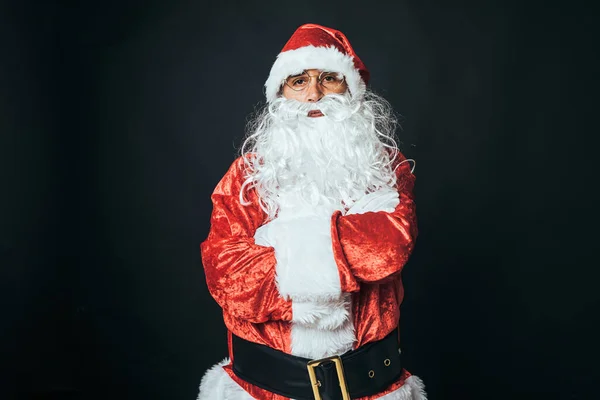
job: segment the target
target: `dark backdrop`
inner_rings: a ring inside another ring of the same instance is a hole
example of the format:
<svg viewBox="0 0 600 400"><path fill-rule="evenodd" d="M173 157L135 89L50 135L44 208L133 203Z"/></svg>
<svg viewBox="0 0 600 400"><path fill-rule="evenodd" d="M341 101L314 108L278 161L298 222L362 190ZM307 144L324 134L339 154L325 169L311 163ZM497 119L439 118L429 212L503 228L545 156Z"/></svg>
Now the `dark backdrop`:
<svg viewBox="0 0 600 400"><path fill-rule="evenodd" d="M157 399L194 399L203 372L226 355L225 331L218 307L207 292L198 247L209 231L210 193L235 156L249 114L263 102L262 86L277 53L300 23L313 22L343 30L372 73L371 89L385 96L402 116L401 149L417 161L416 184L420 234L416 249L404 272L406 295L401 322L406 367L425 380L430 399L593 399L597 374L593 327L598 322L596 240L591 211L597 178L592 174L596 100L594 56L594 9L550 2L370 1L354 5L307 0L299 2L221 2L210 4L182 1L18 2L0 5L0 189L1 193L0 256L2 291L0 398Z"/></svg>

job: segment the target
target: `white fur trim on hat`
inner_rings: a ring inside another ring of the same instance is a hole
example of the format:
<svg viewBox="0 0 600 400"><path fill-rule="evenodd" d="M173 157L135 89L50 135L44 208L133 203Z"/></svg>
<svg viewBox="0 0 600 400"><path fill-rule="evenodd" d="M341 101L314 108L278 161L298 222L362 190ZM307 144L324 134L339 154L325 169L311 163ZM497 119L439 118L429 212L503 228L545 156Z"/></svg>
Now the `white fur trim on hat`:
<svg viewBox="0 0 600 400"><path fill-rule="evenodd" d="M277 98L279 91L283 82L288 76L298 74L307 69L318 69L341 73L345 76L348 87L353 97L360 97L365 93L366 86L354 64L352 57L342 53L336 48L332 46L328 47L317 47L311 45L292 50L286 51L279 54L271 69L270 74L265 84L265 90L268 103Z"/></svg>

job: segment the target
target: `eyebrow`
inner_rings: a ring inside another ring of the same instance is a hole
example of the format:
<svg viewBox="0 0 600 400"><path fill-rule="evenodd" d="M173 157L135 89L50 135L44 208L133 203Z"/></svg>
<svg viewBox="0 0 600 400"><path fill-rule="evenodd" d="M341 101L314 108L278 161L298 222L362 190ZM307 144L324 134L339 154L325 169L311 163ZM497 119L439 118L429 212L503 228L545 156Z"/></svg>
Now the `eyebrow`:
<svg viewBox="0 0 600 400"><path fill-rule="evenodd" d="M308 75L306 71L304 71L300 73L295 75L291 75L290 78L293 78L304 75Z"/></svg>

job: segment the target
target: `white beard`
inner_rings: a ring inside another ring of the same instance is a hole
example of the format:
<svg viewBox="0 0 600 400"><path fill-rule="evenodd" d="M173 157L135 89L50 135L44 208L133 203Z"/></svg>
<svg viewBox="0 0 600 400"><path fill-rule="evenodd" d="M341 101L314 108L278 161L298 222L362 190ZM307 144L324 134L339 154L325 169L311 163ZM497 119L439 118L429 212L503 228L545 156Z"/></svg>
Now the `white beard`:
<svg viewBox="0 0 600 400"><path fill-rule="evenodd" d="M396 122L386 101L372 94L362 101L353 101L349 95L328 95L317 103L303 103L282 98L277 99L254 121L255 131L246 141L244 148L251 156L247 158L247 175L240 197L243 201L243 190L255 186L261 201L261 205L272 219L279 208L279 196L292 192L309 205L315 207L323 205L330 209L346 209L367 192L395 184L395 177L391 165L397 149L393 134ZM308 110L321 110L325 116L314 118L307 117ZM246 149L249 142L253 148Z"/></svg>

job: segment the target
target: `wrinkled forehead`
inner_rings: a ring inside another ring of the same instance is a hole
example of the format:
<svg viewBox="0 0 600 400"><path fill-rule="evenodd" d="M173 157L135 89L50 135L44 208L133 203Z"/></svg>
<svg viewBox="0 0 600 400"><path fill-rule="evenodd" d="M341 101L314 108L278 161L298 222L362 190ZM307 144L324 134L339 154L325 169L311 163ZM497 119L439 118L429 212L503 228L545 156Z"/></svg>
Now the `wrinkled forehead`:
<svg viewBox="0 0 600 400"><path fill-rule="evenodd" d="M288 77L292 77L304 75L318 76L324 73L327 73L340 74L340 72L332 70L318 69L313 68L309 69L305 69L301 71L295 72L297 73L293 73Z"/></svg>

